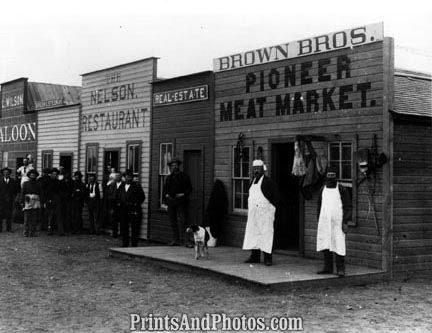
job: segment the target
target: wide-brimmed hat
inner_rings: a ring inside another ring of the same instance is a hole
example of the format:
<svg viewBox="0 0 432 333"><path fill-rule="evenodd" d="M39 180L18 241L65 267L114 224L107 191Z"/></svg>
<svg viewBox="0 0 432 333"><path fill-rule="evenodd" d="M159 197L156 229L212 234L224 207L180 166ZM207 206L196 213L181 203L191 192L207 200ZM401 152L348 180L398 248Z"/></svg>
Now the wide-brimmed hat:
<svg viewBox="0 0 432 333"><path fill-rule="evenodd" d="M30 176L33 172L36 176L37 178L39 175L39 174L36 169L32 169L27 172L27 177L31 177Z"/></svg>
<svg viewBox="0 0 432 333"><path fill-rule="evenodd" d="M54 172L58 174L60 173L58 168L52 168L51 171L50 169L48 173L54 173Z"/></svg>
<svg viewBox="0 0 432 333"><path fill-rule="evenodd" d="M168 166L169 166L174 163L177 163L178 165L182 164L182 162L179 158L175 157L172 157L168 163L167 162Z"/></svg>
<svg viewBox="0 0 432 333"><path fill-rule="evenodd" d="M7 170L8 171L10 172L8 173L12 173L12 170L8 167L3 167L0 171L1 174L3 174L3 172Z"/></svg>
<svg viewBox="0 0 432 333"><path fill-rule="evenodd" d="M134 174L133 174L132 170L129 169L127 170L123 173L123 176L129 176L133 177Z"/></svg>

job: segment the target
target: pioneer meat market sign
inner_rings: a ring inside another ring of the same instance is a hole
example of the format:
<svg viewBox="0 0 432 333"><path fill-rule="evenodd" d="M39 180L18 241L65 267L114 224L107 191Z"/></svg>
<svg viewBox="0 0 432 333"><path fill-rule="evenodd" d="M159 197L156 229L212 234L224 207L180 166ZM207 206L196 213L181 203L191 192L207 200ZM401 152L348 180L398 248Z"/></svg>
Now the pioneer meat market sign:
<svg viewBox="0 0 432 333"><path fill-rule="evenodd" d="M230 70L277 61L298 57L310 55L372 43L383 39L383 23L378 23L318 36L299 40L296 41L235 54L214 59L214 71L217 72Z"/></svg>

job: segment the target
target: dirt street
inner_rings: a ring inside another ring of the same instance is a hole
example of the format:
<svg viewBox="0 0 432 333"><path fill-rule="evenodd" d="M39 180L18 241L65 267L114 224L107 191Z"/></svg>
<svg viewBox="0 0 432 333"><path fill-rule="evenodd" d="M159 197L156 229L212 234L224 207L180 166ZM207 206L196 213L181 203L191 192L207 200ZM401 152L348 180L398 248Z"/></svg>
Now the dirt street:
<svg viewBox="0 0 432 333"><path fill-rule="evenodd" d="M14 233L0 233L0 332L129 332L129 313L162 315L220 313L231 315L270 316L302 316L305 332L366 332L375 331L424 332L432 330L432 285L428 277L368 286L302 290L293 290L282 293L245 286L234 282L222 281L216 277L173 271L151 264L145 264L133 261L109 258L108 247L118 246L119 242L106 236L92 236L86 235L59 237L42 235L34 238L24 238L17 225Z"/></svg>

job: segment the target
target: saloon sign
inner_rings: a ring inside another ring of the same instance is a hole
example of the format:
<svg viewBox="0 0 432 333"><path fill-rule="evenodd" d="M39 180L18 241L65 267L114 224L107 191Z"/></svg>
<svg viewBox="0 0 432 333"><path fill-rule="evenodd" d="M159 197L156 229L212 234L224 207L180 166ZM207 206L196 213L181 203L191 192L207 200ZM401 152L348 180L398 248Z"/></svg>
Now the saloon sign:
<svg viewBox="0 0 432 333"><path fill-rule="evenodd" d="M36 140L36 122L31 122L33 123L28 123L18 124L11 126L6 126L0 127L0 143L17 142L25 142L32 141Z"/></svg>
<svg viewBox="0 0 432 333"><path fill-rule="evenodd" d="M273 46L248 51L214 59L214 71L217 72L230 70L277 61L298 57L317 54L362 45L379 41L383 39L383 23L373 24L322 35Z"/></svg>

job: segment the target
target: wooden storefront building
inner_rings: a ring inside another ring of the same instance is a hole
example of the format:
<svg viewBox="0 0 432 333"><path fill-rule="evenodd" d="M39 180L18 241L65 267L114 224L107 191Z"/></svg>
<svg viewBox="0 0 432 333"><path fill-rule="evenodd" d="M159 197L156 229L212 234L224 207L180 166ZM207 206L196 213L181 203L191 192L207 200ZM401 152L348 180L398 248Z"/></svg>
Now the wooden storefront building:
<svg viewBox="0 0 432 333"><path fill-rule="evenodd" d="M207 71L153 82L152 144L150 210L151 218L149 234L150 240L167 242L172 240L172 233L167 213L166 207L162 201L162 188L166 177L169 173L168 162L174 155L183 161L181 168L191 179L193 189L189 202L187 223L202 224L204 215L205 206L208 201L213 183L214 103L214 85L213 72Z"/></svg>
<svg viewBox="0 0 432 333"><path fill-rule="evenodd" d="M95 174L99 183L106 182L109 173L108 166L122 172L129 169L138 177L147 198L143 205L143 219L141 233L142 238L147 238L148 204L150 160L150 131L151 109L151 83L156 79L157 63L157 58L152 57L92 72L82 75L80 131L80 148L79 166L84 175Z"/></svg>
<svg viewBox="0 0 432 333"><path fill-rule="evenodd" d="M242 245L247 215L248 186L252 175L252 159L261 158L266 163L267 173L278 185L281 195L281 200L275 222L274 250L308 257L322 257L316 252L317 204L319 181L318 162L338 168L338 179L352 194L353 216L347 236L347 262L378 268L390 273L394 271L432 269L432 188L430 76L405 72L395 71L393 39L384 37L381 23L218 58L214 60L215 84L215 178L222 180L227 189L229 198L229 215L224 227L223 243L238 247ZM300 143L306 165L306 175L302 177L292 175L296 142ZM358 166L366 158L370 162L367 178Z"/></svg>
<svg viewBox="0 0 432 333"><path fill-rule="evenodd" d="M79 97L80 91L80 87L65 87L54 85L44 84L43 89L44 93L43 98L36 106L37 116L37 130L38 134L37 153L37 169L41 170L45 168L64 167L65 173L72 175L74 171L78 170L79 127L80 101Z"/></svg>
<svg viewBox="0 0 432 333"><path fill-rule="evenodd" d="M38 118L38 112L43 109L57 107L64 107L67 105L77 104L79 93L79 88L71 86L33 82L29 82L27 78L20 78L15 80L1 84L0 135L0 151L1 167L7 166L15 171L22 165L24 159L27 155L31 155L33 166L38 169L41 167L42 163L37 153L37 146L39 137ZM57 139L51 137L51 143ZM78 138L78 132L74 134Z"/></svg>

